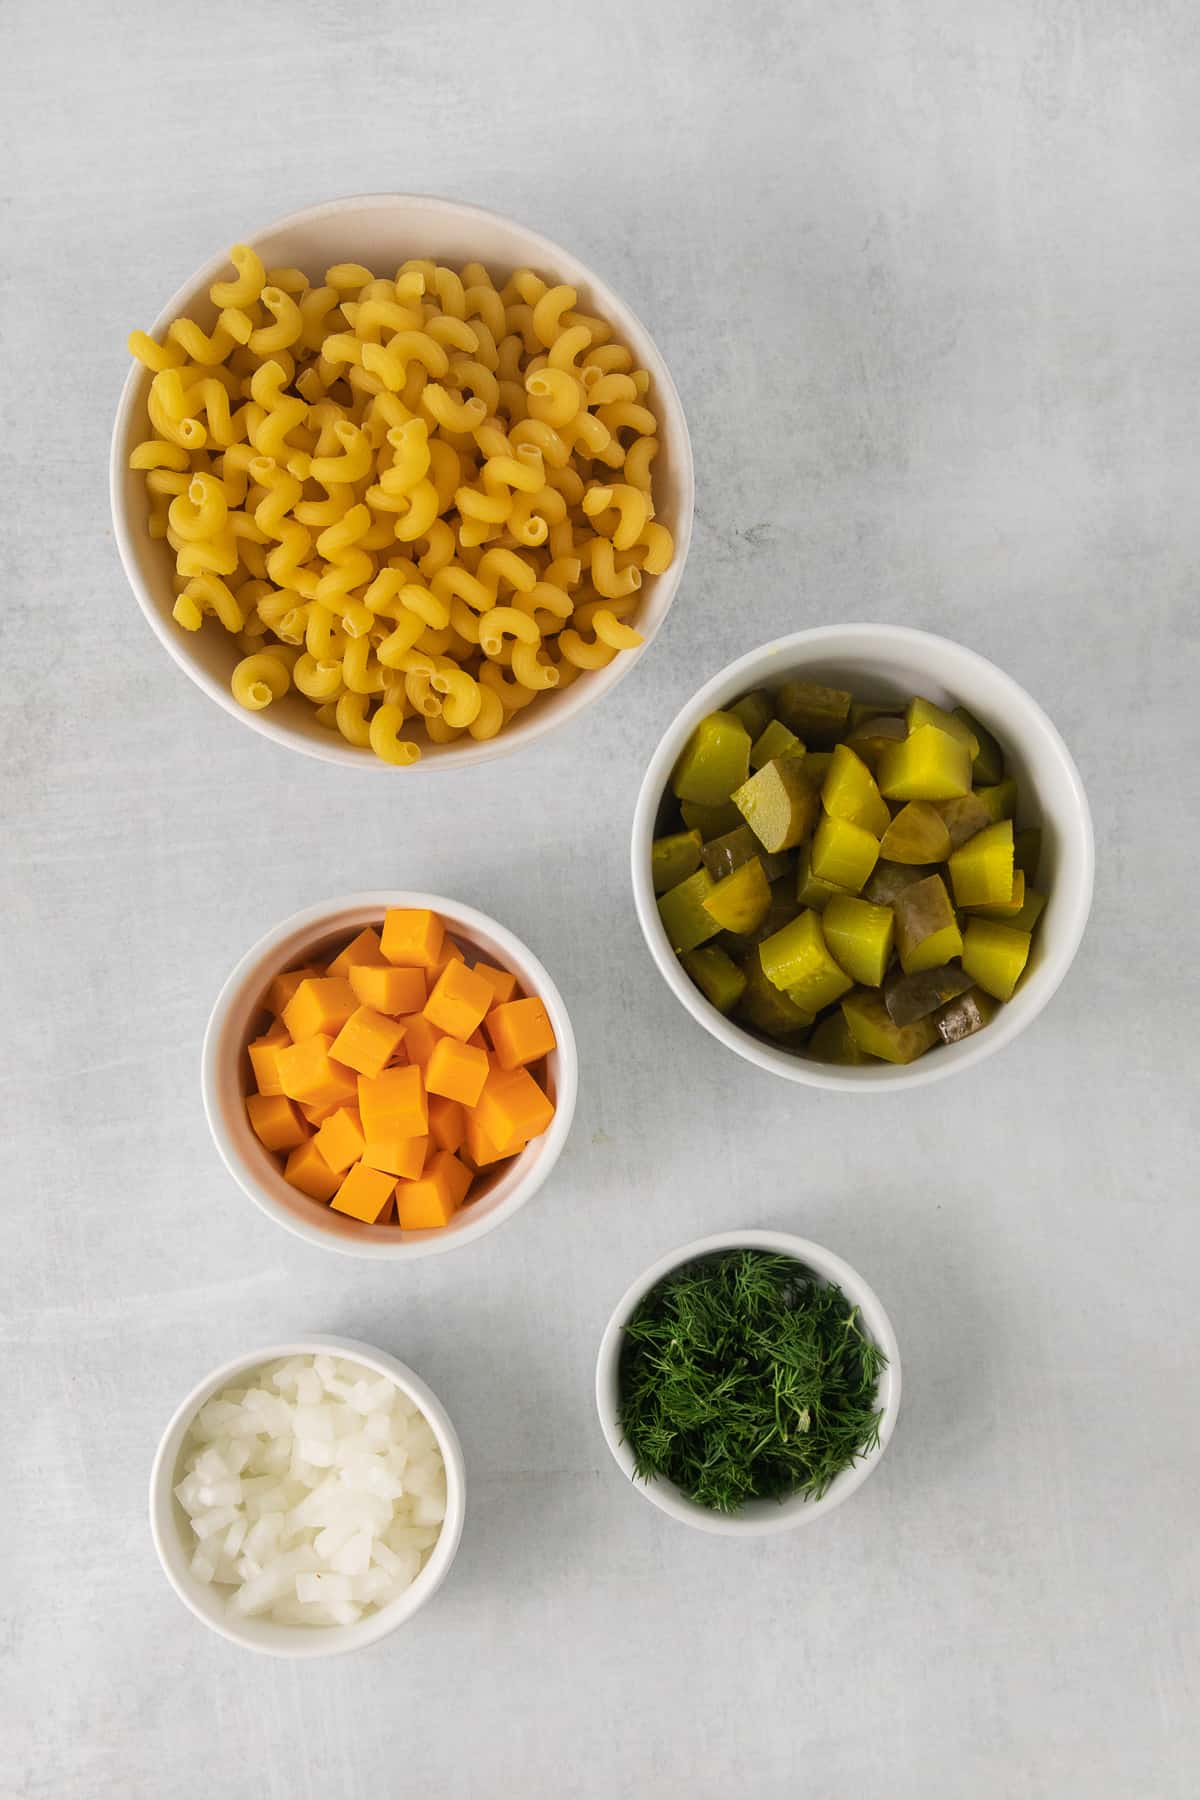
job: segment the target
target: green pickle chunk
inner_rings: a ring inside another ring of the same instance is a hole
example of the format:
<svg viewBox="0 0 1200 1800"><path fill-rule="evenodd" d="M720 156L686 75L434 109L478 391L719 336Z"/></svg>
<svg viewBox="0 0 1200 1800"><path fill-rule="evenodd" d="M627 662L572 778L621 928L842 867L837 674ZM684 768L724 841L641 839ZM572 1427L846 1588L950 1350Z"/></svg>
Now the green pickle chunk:
<svg viewBox="0 0 1200 1800"><path fill-rule="evenodd" d="M904 889L893 902L896 925L896 945L902 969L906 975L937 967L962 954L963 943L953 906L942 878L935 874Z"/></svg>
<svg viewBox="0 0 1200 1800"><path fill-rule="evenodd" d="M1003 923L973 917L968 923L963 937L962 964L964 972L971 976L976 985L995 998L1006 1002L1011 998L1027 962L1031 941L1030 934Z"/></svg>
<svg viewBox="0 0 1200 1800"><path fill-rule="evenodd" d="M721 927L705 908L704 901L716 886L707 870L702 868L658 898L658 909L673 950L678 953L692 950L715 935Z"/></svg>
<svg viewBox="0 0 1200 1800"><path fill-rule="evenodd" d="M886 861L881 857L862 891L864 898L875 904L893 906L896 896L906 888L924 879L937 871L926 866L898 864Z"/></svg>
<svg viewBox="0 0 1200 1800"><path fill-rule="evenodd" d="M910 731L924 725L933 726L956 739L966 747L970 758L973 763L979 752L979 741L976 735L956 713L946 711L927 699L915 697L910 701L906 714L906 721Z"/></svg>
<svg viewBox="0 0 1200 1800"><path fill-rule="evenodd" d="M870 1055L895 1064L906 1064L915 1060L938 1042L938 1032L932 1018L926 1017L904 1026L896 1024L888 1012L881 995L874 990L857 990L841 1002L841 1010L851 1036L860 1049Z"/></svg>
<svg viewBox="0 0 1200 1800"><path fill-rule="evenodd" d="M1012 818L1016 812L1017 790L1015 781L1010 777L993 786L975 788L975 794L988 810L989 822L995 822Z"/></svg>
<svg viewBox="0 0 1200 1800"><path fill-rule="evenodd" d="M774 882L786 874L789 865L786 855L774 855L766 851L749 827L743 824L732 831L712 840L702 848L702 858L704 865L716 880L721 880L743 864L755 858L759 860L769 882Z"/></svg>
<svg viewBox="0 0 1200 1800"><path fill-rule="evenodd" d="M783 684L776 695L775 713L806 744L832 745L844 735L848 727L852 697L848 692L793 678Z"/></svg>
<svg viewBox="0 0 1200 1800"><path fill-rule="evenodd" d="M720 928L739 934L755 931L764 921L771 903L771 889L760 861L755 858L742 864L714 885L703 900L703 906Z"/></svg>
<svg viewBox="0 0 1200 1800"><path fill-rule="evenodd" d="M856 896L838 895L829 901L822 916L822 927L826 942L839 966L859 984L874 987L881 986L892 953L895 921L890 907L874 905Z"/></svg>
<svg viewBox="0 0 1200 1800"><path fill-rule="evenodd" d="M779 720L772 720L752 743L749 760L751 769L757 770L777 758L786 756L803 757L806 753L806 747L796 735Z"/></svg>
<svg viewBox="0 0 1200 1800"><path fill-rule="evenodd" d="M787 1038L809 1029L813 1023L813 1014L797 1005L768 979L760 959L760 948L756 947L748 953L742 967L746 980L746 986L736 1008L737 1014L762 1033L773 1038Z"/></svg>
<svg viewBox="0 0 1200 1800"><path fill-rule="evenodd" d="M934 725L924 724L911 729L907 738L884 751L879 764L878 783L881 793L889 800L945 800L965 795L971 790L971 763L969 749L959 738Z"/></svg>
<svg viewBox="0 0 1200 1800"><path fill-rule="evenodd" d="M796 846L811 832L818 809L817 793L808 774L806 760L784 756L767 763L738 788L733 797L734 803L766 850L777 853Z"/></svg>
<svg viewBox="0 0 1200 1800"><path fill-rule="evenodd" d="M879 854L879 841L873 834L852 822L826 815L817 827L812 846L810 864L812 873L818 878L853 893L859 893L874 868Z"/></svg>
<svg viewBox="0 0 1200 1800"><path fill-rule="evenodd" d="M827 1014L818 1022L809 1039L806 1048L809 1055L817 1060L840 1065L866 1065L871 1059L859 1047L851 1034L842 1012L840 1008Z"/></svg>
<svg viewBox="0 0 1200 1800"><path fill-rule="evenodd" d="M672 778L673 790L678 798L708 806L717 806L728 800L733 791L747 779L751 736L739 717L730 712L717 711L702 719L694 730L676 764Z"/></svg>
<svg viewBox="0 0 1200 1800"><path fill-rule="evenodd" d="M796 870L797 874L796 899L800 907L809 907L822 912L830 899L848 891L829 882L820 879L811 872L811 844L800 846L797 852Z"/></svg>
<svg viewBox="0 0 1200 1800"><path fill-rule="evenodd" d="M770 696L763 690L753 690L734 702L727 710L741 721L752 742L761 735L773 719L773 706Z"/></svg>
<svg viewBox="0 0 1200 1800"><path fill-rule="evenodd" d="M953 717L962 723L974 737L978 746L974 761L974 781L980 785L999 783L1004 776L1005 766L1002 748L994 736L965 708L960 706L954 709Z"/></svg>
<svg viewBox="0 0 1200 1800"><path fill-rule="evenodd" d="M880 760L884 752L894 743L903 740L907 735L908 726L902 717L886 715L873 717L868 721L855 724L845 743L864 763L873 775L877 775Z"/></svg>
<svg viewBox="0 0 1200 1800"><path fill-rule="evenodd" d="M1010 923L1022 913L1024 906L1026 884L1024 873L1015 867L1013 871L1011 896L1009 901L986 906L977 906L967 909L978 915L987 918L998 918Z"/></svg>
<svg viewBox="0 0 1200 1800"><path fill-rule="evenodd" d="M708 806L696 802L682 801L680 807L684 823L690 829L698 830L704 842L708 841L732 830L742 823L742 816L731 800L716 806Z"/></svg>
<svg viewBox="0 0 1200 1800"><path fill-rule="evenodd" d="M994 1016L997 1010L997 1003L979 988L973 989L948 1003L936 1014L936 1024L939 1036L944 1043L958 1042L984 1027Z"/></svg>
<svg viewBox="0 0 1200 1800"><path fill-rule="evenodd" d="M1011 902L1014 887L1013 834L1011 819L1005 819L979 832L950 856L948 865L956 904L962 907L989 907Z"/></svg>
<svg viewBox="0 0 1200 1800"><path fill-rule="evenodd" d="M884 830L880 847L881 857L892 862L913 865L936 864L946 860L951 852L950 835L944 820L931 803L926 801L911 801L902 806Z"/></svg>
<svg viewBox="0 0 1200 1800"><path fill-rule="evenodd" d="M1042 833L1040 828L1025 828L1014 833L1014 869L1020 869L1024 874L1028 883L1036 881L1042 845Z"/></svg>
<svg viewBox="0 0 1200 1800"><path fill-rule="evenodd" d="M949 965L906 974L897 966L892 969L883 985L884 1002L893 1021L900 1025L910 1024L933 1013L971 988L971 979L960 969Z"/></svg>
<svg viewBox="0 0 1200 1800"><path fill-rule="evenodd" d="M813 1015L835 1001L853 986L853 982L831 955L822 928L821 917L809 909L763 942L759 948L762 969L772 985L783 990L796 1005Z"/></svg>
<svg viewBox="0 0 1200 1800"><path fill-rule="evenodd" d="M870 771L857 755L845 745L838 745L832 753L832 760L821 789L822 800L825 810L830 816L848 821L863 828L877 838L887 831L891 822L890 813Z"/></svg>
<svg viewBox="0 0 1200 1800"><path fill-rule="evenodd" d="M1004 921L1014 928L1025 932L1032 933L1047 903L1047 896L1029 886L1027 881L1024 892L1024 901L1019 913Z"/></svg>
<svg viewBox="0 0 1200 1800"><path fill-rule="evenodd" d="M662 894L695 872L700 866L702 851L702 841L698 831L685 831L656 838L652 845L651 858L653 887L656 894Z"/></svg>
<svg viewBox="0 0 1200 1800"><path fill-rule="evenodd" d="M988 806L975 792L957 798L931 803L942 818L948 830L952 849L957 849L993 821L993 816Z"/></svg>
<svg viewBox="0 0 1200 1800"><path fill-rule="evenodd" d="M746 986L746 976L725 951L715 945L704 945L681 956L682 966L689 977L716 1009L724 1014L730 1013L741 998Z"/></svg>

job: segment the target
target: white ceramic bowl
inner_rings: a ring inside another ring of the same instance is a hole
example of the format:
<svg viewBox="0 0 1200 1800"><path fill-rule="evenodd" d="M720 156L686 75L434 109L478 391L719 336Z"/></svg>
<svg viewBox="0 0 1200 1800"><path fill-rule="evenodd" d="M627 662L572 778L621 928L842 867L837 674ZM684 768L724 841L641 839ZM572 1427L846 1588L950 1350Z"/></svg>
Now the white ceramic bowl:
<svg viewBox="0 0 1200 1800"><path fill-rule="evenodd" d="M596 1401L603 1433L614 1459L637 1491L671 1518L715 1534L744 1537L764 1536L810 1524L850 1497L876 1468L896 1427L901 1395L901 1361L890 1319L874 1291L853 1268L831 1252L806 1239L772 1231L746 1230L727 1232L699 1239L669 1253L646 1270L626 1291L614 1311L601 1340L596 1369ZM823 1283L838 1285L848 1300L858 1308L867 1333L889 1359L878 1384L878 1407L882 1410L878 1446L837 1476L819 1500L752 1501L734 1516L718 1513L694 1503L672 1484L658 1478L644 1483L635 1476L633 1456L621 1433L619 1372L625 1326L646 1294L675 1269L703 1257L744 1247L763 1250L794 1258Z"/></svg>
<svg viewBox="0 0 1200 1800"><path fill-rule="evenodd" d="M693 1018L723 1044L759 1067L790 1080L824 1088L863 1091L919 1086L967 1070L1013 1041L1044 1008L1067 973L1079 947L1090 911L1094 872L1094 846L1090 812L1079 773L1060 735L1037 703L1005 673L977 653L944 638L896 625L857 624L804 630L760 646L722 670L676 715L651 759L636 805L632 837L632 877L636 908L646 941L663 977ZM910 1065L833 1066L766 1042L719 1013L690 981L671 948L657 909L651 876L651 844L674 764L698 720L758 686L773 687L792 675L847 688L863 698L902 699L918 694L946 706L963 705L997 736L1020 791L1018 826L1040 825L1044 834L1037 886L1049 899L1035 934L1028 969L1015 994L987 1027L957 1044L937 1047Z"/></svg>
<svg viewBox="0 0 1200 1800"><path fill-rule="evenodd" d="M219 994L208 1025L202 1051L202 1095L209 1124L223 1162L248 1196L270 1217L305 1240L346 1254L403 1261L462 1247L504 1223L535 1194L549 1175L569 1134L577 1095L578 1061L573 1031L562 997L542 964L512 932L475 909L436 895L385 890L332 900L290 917L255 944L238 963ZM549 1129L516 1157L479 1177L472 1198L443 1229L415 1232L365 1224L335 1212L291 1187L249 1126L243 1099L253 1088L246 1046L260 1017L267 1022L261 999L275 974L303 964L308 957L340 946L368 925L379 926L388 907L431 908L466 949L514 973L525 992L544 1001L558 1044L546 1061L546 1085L557 1109Z"/></svg>
<svg viewBox="0 0 1200 1800"><path fill-rule="evenodd" d="M525 747L609 693L648 648L666 616L683 571L691 535L694 494L692 453L683 408L669 370L642 322L604 282L569 252L525 226L483 208L430 196L377 193L327 202L279 220L247 238L269 266L298 266L314 276L339 260L359 261L383 273L415 255L455 264L478 259L499 279L526 265L579 289L580 307L606 316L650 376L661 445L654 467L656 513L675 537L676 555L668 571L647 580L635 621L645 643L515 716L498 737L484 743L465 738L446 745L422 744L422 758L408 771L465 767ZM294 693L261 712L247 711L229 692L229 676L239 654L225 634L213 628L190 634L173 623L172 552L148 536L144 476L127 468L130 449L148 434L145 405L151 377L141 365L133 364L121 394L112 438L110 484L114 532L125 571L143 612L166 649L196 684L245 726L303 753L358 769L387 769L371 752L353 747L315 721L312 705ZM156 339L182 313L210 324L215 311L206 295L210 284L230 274L226 246L177 290L150 329Z"/></svg>
<svg viewBox="0 0 1200 1800"><path fill-rule="evenodd" d="M150 1526L155 1548L169 1582L194 1615L216 1632L244 1648L280 1657L299 1659L338 1654L374 1643L407 1621L431 1598L446 1576L458 1550L465 1514L465 1464L458 1436L442 1404L423 1381L401 1361L364 1343L334 1336L319 1335L272 1346L230 1360L201 1381L179 1405L163 1435L151 1471L149 1497ZM229 1590L200 1582L189 1569L195 1541L186 1515L174 1494L179 1459L190 1423L205 1402L239 1376L278 1359L324 1353L358 1361L374 1373L390 1378L415 1402L433 1430L446 1466L447 1506L441 1533L426 1563L409 1589L398 1599L349 1626L291 1627L259 1618L240 1619L228 1609Z"/></svg>

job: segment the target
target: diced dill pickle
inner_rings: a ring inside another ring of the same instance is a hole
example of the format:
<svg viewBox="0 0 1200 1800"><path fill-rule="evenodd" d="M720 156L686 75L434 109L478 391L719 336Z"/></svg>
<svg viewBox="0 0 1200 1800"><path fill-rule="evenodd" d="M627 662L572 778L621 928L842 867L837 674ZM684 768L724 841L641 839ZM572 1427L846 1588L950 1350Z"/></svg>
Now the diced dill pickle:
<svg viewBox="0 0 1200 1800"><path fill-rule="evenodd" d="M815 1058L829 1063L845 1065L863 1065L870 1060L858 1046L850 1032L842 1011L839 1007L818 1022L806 1046L807 1052Z"/></svg>
<svg viewBox="0 0 1200 1800"><path fill-rule="evenodd" d="M999 1000L1010 1000L1026 964L1030 947L1030 934L1003 923L973 917L967 924L963 938L962 967L978 986Z"/></svg>
<svg viewBox="0 0 1200 1800"><path fill-rule="evenodd" d="M859 984L874 987L881 986L892 953L894 933L894 916L890 908L874 905L855 896L839 895L829 901L820 920L826 943L839 966Z"/></svg>
<svg viewBox="0 0 1200 1800"><path fill-rule="evenodd" d="M949 800L932 802L935 809L943 819L949 832L952 849L956 849L993 821L993 816L988 806L975 792Z"/></svg>
<svg viewBox="0 0 1200 1800"><path fill-rule="evenodd" d="M998 783L1003 779L1005 766L1002 748L994 736L965 708L960 706L954 709L954 715L973 735L978 745L978 751L974 758L974 780L981 785Z"/></svg>
<svg viewBox="0 0 1200 1800"><path fill-rule="evenodd" d="M745 728L752 742L761 735L773 720L773 706L770 696L762 689L749 692L730 705L727 710L739 719Z"/></svg>
<svg viewBox="0 0 1200 1800"><path fill-rule="evenodd" d="M731 800L720 805L710 806L695 802L683 801L679 806L685 825L699 831L704 843L733 829L742 823L741 814Z"/></svg>
<svg viewBox="0 0 1200 1800"><path fill-rule="evenodd" d="M866 765L873 775L877 775L880 760L885 750L907 736L907 724L903 718L886 714L854 725L850 734L844 741Z"/></svg>
<svg viewBox="0 0 1200 1800"><path fill-rule="evenodd" d="M847 820L880 837L890 825L890 813L868 768L847 745L839 745L833 751L831 765L822 785L821 794L825 811L834 817Z"/></svg>
<svg viewBox="0 0 1200 1800"><path fill-rule="evenodd" d="M721 928L741 935L756 930L765 918L771 903L771 890L760 861L756 857L741 865L715 884L703 900L704 908Z"/></svg>
<svg viewBox="0 0 1200 1800"><path fill-rule="evenodd" d="M895 864L881 858L863 888L863 897L875 904L893 906L896 896L906 888L924 879L936 870L925 866Z"/></svg>
<svg viewBox="0 0 1200 1800"><path fill-rule="evenodd" d="M834 959L825 940L819 914L809 909L763 942L758 949L763 971L773 986L783 990L796 1005L813 1014L830 1005L853 986L853 982Z"/></svg>
<svg viewBox="0 0 1200 1800"><path fill-rule="evenodd" d="M963 942L950 898L941 876L931 875L901 890L893 902L896 924L896 945L902 969L907 974L938 967L961 954Z"/></svg>
<svg viewBox="0 0 1200 1800"><path fill-rule="evenodd" d="M692 950L716 934L721 927L704 908L704 900L716 885L707 871L702 868L658 898L658 909L673 950L680 952Z"/></svg>
<svg viewBox="0 0 1200 1800"><path fill-rule="evenodd" d="M820 879L857 894L873 870L879 854L879 843L874 835L858 825L826 815L817 827L811 850L810 864L812 873Z"/></svg>
<svg viewBox="0 0 1200 1800"><path fill-rule="evenodd" d="M1023 910L1025 898L1025 878L1023 872L1015 868L1013 872L1011 897L1008 902L985 906L975 906L967 909L976 916L999 919L1012 924Z"/></svg>
<svg viewBox="0 0 1200 1800"><path fill-rule="evenodd" d="M956 738L965 745L973 763L978 753L979 745L978 738L962 719L922 697L914 697L909 703L906 713L906 719L910 732L921 726L932 726Z"/></svg>
<svg viewBox="0 0 1200 1800"><path fill-rule="evenodd" d="M805 758L805 767L811 781L818 792L832 764L832 751L810 752Z"/></svg>
<svg viewBox="0 0 1200 1800"><path fill-rule="evenodd" d="M746 977L724 950L712 945L705 945L683 955L681 959L682 966L693 982L716 1009L725 1014L731 1012L741 997L746 985Z"/></svg>
<svg viewBox="0 0 1200 1800"><path fill-rule="evenodd" d="M759 948L754 947L741 965L746 978L746 986L736 1008L737 1015L771 1038L788 1038L808 1029L813 1024L813 1015L795 1004L769 981L762 967Z"/></svg>
<svg viewBox="0 0 1200 1800"><path fill-rule="evenodd" d="M694 729L677 762L672 777L672 786L677 798L707 806L717 806L728 800L734 790L746 780L749 762L750 735L741 720L729 712L717 711L702 719Z"/></svg>
<svg viewBox="0 0 1200 1800"><path fill-rule="evenodd" d="M1022 870L1028 883L1036 880L1042 845L1042 833L1040 828L1026 828L1014 832L1014 868Z"/></svg>
<svg viewBox="0 0 1200 1800"><path fill-rule="evenodd" d="M811 843L800 847L797 852L797 869L796 898L800 906L822 911L831 898L847 891L830 882L819 879L811 872Z"/></svg>
<svg viewBox="0 0 1200 1800"><path fill-rule="evenodd" d="M931 1017L921 1018L906 1026L896 1025L888 1012L881 995L875 990L858 989L842 1001L841 1009L851 1035L861 1050L891 1063L908 1064L926 1052L938 1041L938 1031Z"/></svg>
<svg viewBox="0 0 1200 1800"><path fill-rule="evenodd" d="M767 852L747 825L741 824L736 829L714 839L703 848L702 857L704 865L717 881L721 880L743 864L756 857L760 862L768 881L773 882L785 874L788 866L787 855L777 855Z"/></svg>
<svg viewBox="0 0 1200 1800"><path fill-rule="evenodd" d="M1017 795L1016 782L1009 776L994 786L979 787L974 790L976 797L987 807L991 821L996 822L1013 817L1016 809Z"/></svg>
<svg viewBox="0 0 1200 1800"><path fill-rule="evenodd" d="M972 986L971 979L960 969L950 965L907 974L895 966L883 984L883 997L890 1016L898 1025L907 1025L936 1012L948 1002L967 992Z"/></svg>
<svg viewBox="0 0 1200 1800"><path fill-rule="evenodd" d="M995 906L1011 901L1014 884L1013 851L1013 833L1011 819L1004 819L980 832L951 854L948 865L956 904L963 907Z"/></svg>
<svg viewBox="0 0 1200 1800"><path fill-rule="evenodd" d="M675 886L699 868L701 859L702 841L698 831L685 831L656 838L652 845L652 879L655 893L660 894Z"/></svg>
<svg viewBox="0 0 1200 1800"><path fill-rule="evenodd" d="M1024 902L1019 913L1005 921L1015 929L1032 933L1047 902L1047 895L1032 888L1026 881L1024 893Z"/></svg>
<svg viewBox="0 0 1200 1800"><path fill-rule="evenodd" d="M935 1021L940 1038L946 1043L962 1041L989 1023L997 1011L997 1003L980 988L972 987L969 991L949 1002L937 1013Z"/></svg>
<svg viewBox="0 0 1200 1800"><path fill-rule="evenodd" d="M848 726L852 697L848 692L794 678L784 683L777 692L775 699L775 714L807 744L831 745L844 735Z"/></svg>
<svg viewBox="0 0 1200 1800"><path fill-rule="evenodd" d="M780 721L773 719L752 744L749 759L751 769L756 770L778 757L784 756L803 757L806 753L806 747L796 735Z"/></svg>
<svg viewBox="0 0 1200 1800"><path fill-rule="evenodd" d="M877 783L886 799L899 801L951 799L969 793L971 786L971 763L968 747L956 737L934 725L919 725L910 731L906 739L887 748L880 759Z"/></svg>
<svg viewBox="0 0 1200 1800"><path fill-rule="evenodd" d="M777 853L800 844L811 832L819 804L816 791L807 772L806 760L784 756L767 763L736 790L732 800L767 851Z"/></svg>
<svg viewBox="0 0 1200 1800"><path fill-rule="evenodd" d="M857 732L860 727L881 718L891 718L897 714L897 702L868 702L852 700L849 717L850 728L852 732Z"/></svg>
<svg viewBox="0 0 1200 1800"><path fill-rule="evenodd" d="M924 801L911 801L902 806L883 833L880 848L881 858L898 863L913 865L936 864L946 860L951 851L950 835L944 820L931 803Z"/></svg>
<svg viewBox="0 0 1200 1800"><path fill-rule="evenodd" d="M796 916L798 907L793 895L790 878L786 877L773 884L769 909L764 919L753 931L743 934L727 933L728 948L735 957L743 955L750 947L755 946Z"/></svg>

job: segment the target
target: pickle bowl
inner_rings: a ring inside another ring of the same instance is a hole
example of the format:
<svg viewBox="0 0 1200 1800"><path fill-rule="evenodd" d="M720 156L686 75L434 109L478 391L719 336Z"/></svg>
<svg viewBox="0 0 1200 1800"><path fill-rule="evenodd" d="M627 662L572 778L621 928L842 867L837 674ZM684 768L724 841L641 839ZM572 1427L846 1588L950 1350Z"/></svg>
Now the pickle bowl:
<svg viewBox="0 0 1200 1800"><path fill-rule="evenodd" d="M812 1524L851 1497L878 1466L896 1427L900 1404L902 1380L899 1348L890 1318L872 1287L842 1258L807 1239L771 1230L748 1229L719 1233L688 1243L657 1260L630 1285L614 1309L600 1342L595 1375L595 1397L602 1432L612 1456L635 1490L670 1518L712 1534L735 1537L762 1537ZM756 1249L791 1258L822 1285L836 1284L857 1312L867 1335L887 1357L875 1394L880 1415L877 1443L835 1476L819 1499L796 1494L782 1500L753 1500L736 1513L720 1513L694 1502L672 1483L662 1478L642 1479L637 1475L633 1453L621 1428L621 1365L626 1326L647 1294L676 1270L709 1257L741 1249Z"/></svg>
<svg viewBox="0 0 1200 1800"><path fill-rule="evenodd" d="M938 636L900 625L854 624L814 628L778 638L746 654L719 672L677 713L650 760L635 807L631 846L631 872L636 911L648 948L663 978L692 1018L727 1048L757 1067L790 1081L826 1089L858 1092L920 1086L966 1071L1011 1043L1042 1011L1066 976L1082 940L1091 905L1094 875L1093 827L1085 791L1071 754L1043 709L1012 678L972 649ZM671 772L699 720L757 688L771 688L793 677L849 689L865 699L884 701L922 695L941 707L964 706L996 736L1021 793L1017 824L1042 829L1042 872L1038 883L1048 894L1025 971L1013 995L984 1027L954 1043L942 1043L906 1065L874 1060L858 1066L826 1062L758 1035L717 1009L690 980L673 949L659 914L652 877L651 850L670 797Z"/></svg>
<svg viewBox="0 0 1200 1800"><path fill-rule="evenodd" d="M153 1543L166 1579L189 1610L212 1631L244 1649L291 1660L337 1655L375 1643L408 1620L429 1601L445 1579L458 1550L465 1517L465 1461L452 1420L435 1394L411 1368L386 1352L354 1339L318 1334L236 1356L205 1376L178 1405L162 1436L152 1466L149 1487L149 1519ZM361 1364L368 1373L391 1380L422 1414L437 1441L446 1475L446 1509L440 1532L426 1562L404 1593L353 1623L321 1626L285 1624L253 1615L241 1617L228 1606L228 1590L203 1582L190 1568L196 1541L175 1491L180 1461L192 1422L206 1402L250 1372L274 1361L323 1354Z"/></svg>
<svg viewBox="0 0 1200 1800"><path fill-rule="evenodd" d="M506 1222L533 1197L550 1175L569 1134L577 1096L578 1058L572 1025L560 993L543 965L510 930L476 909L445 897L411 891L378 891L337 898L291 916L260 939L238 962L217 996L200 1056L202 1098L211 1133L225 1166L246 1195L275 1222L310 1243L348 1255L401 1262L464 1247ZM263 997L274 977L348 941L366 926L378 927L389 907L430 909L441 916L449 933L467 951L514 973L522 991L543 1001L558 1044L545 1059L543 1084L556 1108L548 1129L515 1156L482 1171L466 1202L443 1227L420 1230L369 1224L337 1212L287 1183L275 1156L260 1143L250 1126L244 1099L255 1090L247 1046L266 1014Z"/></svg>
<svg viewBox="0 0 1200 1800"><path fill-rule="evenodd" d="M578 680L540 696L537 704L515 713L498 736L478 741L466 735L449 742L422 744L420 757L404 774L459 769L527 748L610 693L647 651L670 609L686 562L693 521L694 466L685 413L670 370L644 324L604 281L569 251L511 218L478 206L430 195L382 193L328 200L250 231L249 221L231 221L228 244L245 239L269 266L291 266L317 277L332 264L355 261L387 273L414 256L452 264L481 261L499 281L525 266L577 289L581 307L603 314L649 375L658 425L654 477L656 518L672 532L676 551L668 569L645 580L636 614L630 618L644 640ZM174 623L174 561L167 544L150 536L143 474L128 467L132 449L150 433L145 412L152 376L135 361L121 390L111 442L109 478L114 535L124 571L147 622L173 660L198 687L235 719L268 740L311 757L361 771L397 773L366 747L355 746L317 720L313 706L294 690L256 712L243 707L230 691L230 674L243 651L211 621L194 633ZM161 309L149 332L159 342L174 319L186 314L210 330L217 312L207 293L212 284L230 275L227 245L186 280Z"/></svg>

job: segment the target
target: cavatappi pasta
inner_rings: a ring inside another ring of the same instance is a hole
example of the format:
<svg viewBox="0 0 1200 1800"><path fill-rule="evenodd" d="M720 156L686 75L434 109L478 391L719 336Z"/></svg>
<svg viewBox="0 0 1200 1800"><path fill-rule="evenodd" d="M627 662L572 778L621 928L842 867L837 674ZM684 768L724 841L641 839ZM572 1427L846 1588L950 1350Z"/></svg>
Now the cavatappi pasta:
<svg viewBox="0 0 1200 1800"><path fill-rule="evenodd" d="M259 711L292 690L308 699L322 725L395 766L417 761L422 743L495 737L517 712L642 642L633 622L643 579L670 566L672 535L655 517L651 467L659 446L648 377L602 319L577 310L577 291L522 268L498 288L479 262L452 269L414 258L387 279L349 262L327 269L318 286L296 268L266 268L248 245L231 251L234 277L209 289L216 316L208 332L188 317L173 321L162 344L134 331L128 347L151 372L147 438L133 449L129 466L145 472L151 533L176 553L174 620L191 632L213 617L242 652L230 682L239 703Z"/></svg>

